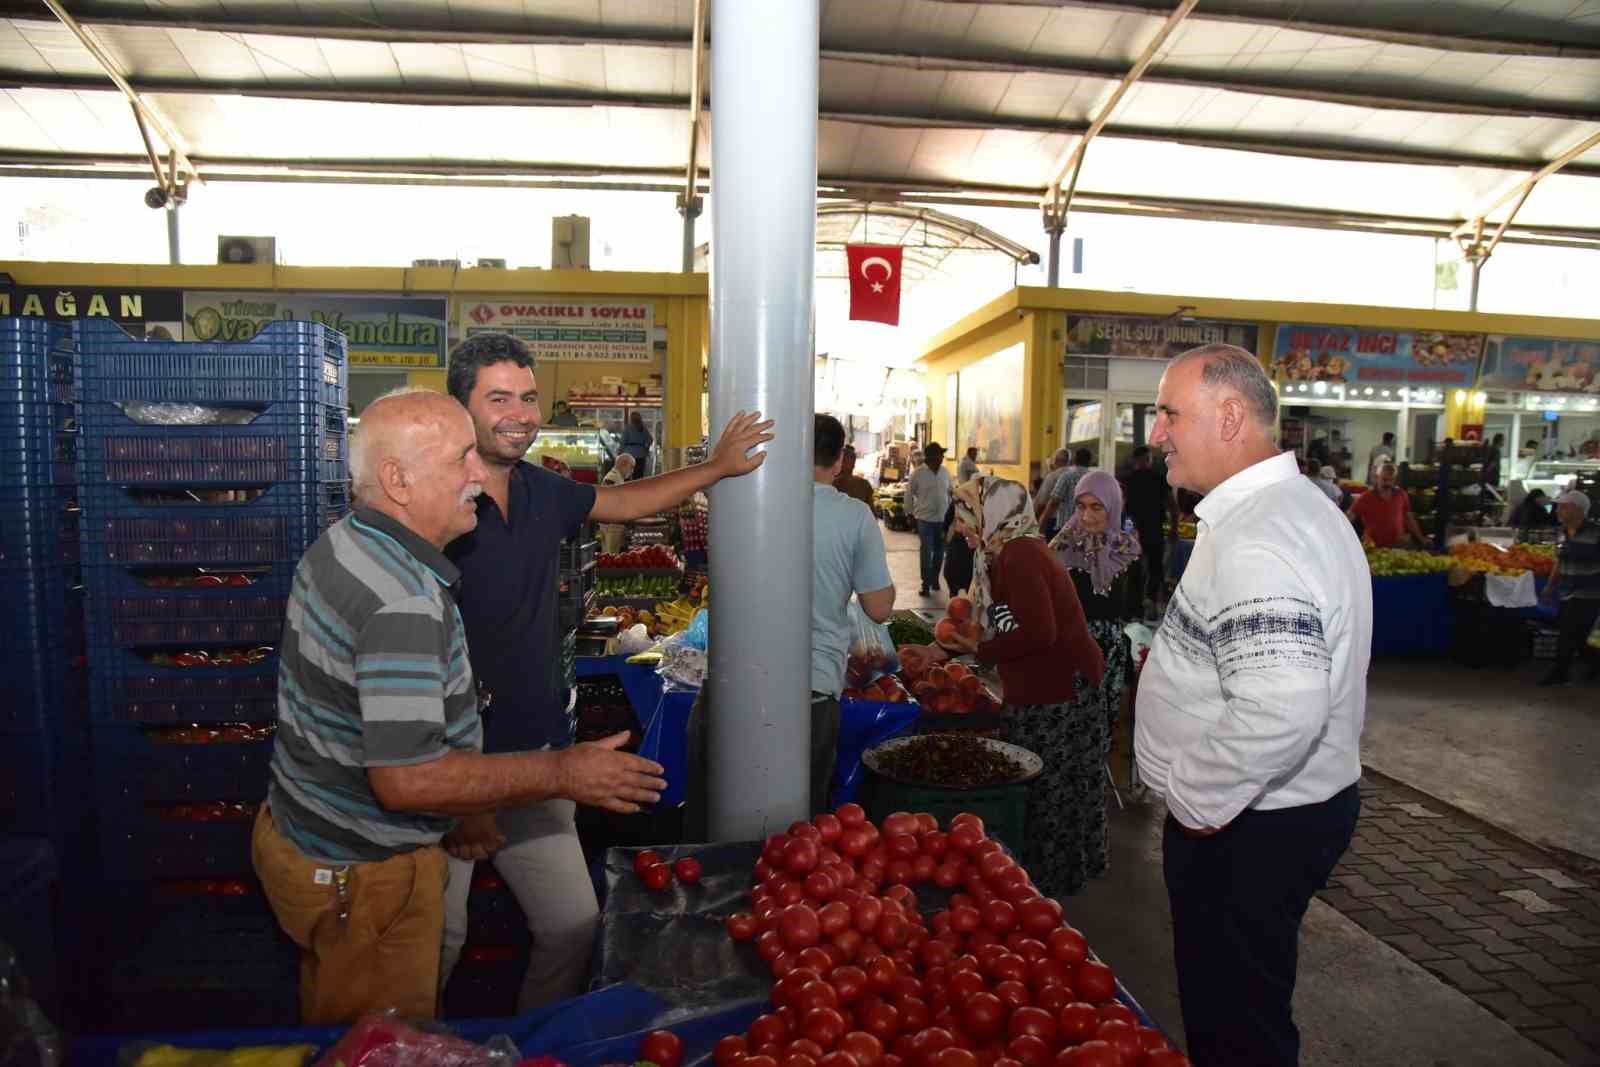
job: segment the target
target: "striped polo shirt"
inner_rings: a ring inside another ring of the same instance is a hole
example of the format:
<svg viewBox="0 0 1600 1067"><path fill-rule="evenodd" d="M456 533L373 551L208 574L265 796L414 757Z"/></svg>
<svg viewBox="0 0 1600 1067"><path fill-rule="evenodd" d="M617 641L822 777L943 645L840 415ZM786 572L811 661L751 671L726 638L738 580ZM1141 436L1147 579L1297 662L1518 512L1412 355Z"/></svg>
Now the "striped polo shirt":
<svg viewBox="0 0 1600 1067"><path fill-rule="evenodd" d="M1559 594L1563 599L1600 600L1600 522L1591 519L1582 523L1576 533L1568 534L1563 526L1558 553Z"/></svg>
<svg viewBox="0 0 1600 1067"><path fill-rule="evenodd" d="M452 750L481 750L481 728L464 627L450 588L459 579L456 567L440 552L396 520L370 509L358 508L319 537L298 564L287 610L278 686L278 719L268 799L277 826L309 859L337 864L375 861L438 842L456 823L455 817L387 811L379 804L367 777L367 768L414 765L440 758Z"/></svg>

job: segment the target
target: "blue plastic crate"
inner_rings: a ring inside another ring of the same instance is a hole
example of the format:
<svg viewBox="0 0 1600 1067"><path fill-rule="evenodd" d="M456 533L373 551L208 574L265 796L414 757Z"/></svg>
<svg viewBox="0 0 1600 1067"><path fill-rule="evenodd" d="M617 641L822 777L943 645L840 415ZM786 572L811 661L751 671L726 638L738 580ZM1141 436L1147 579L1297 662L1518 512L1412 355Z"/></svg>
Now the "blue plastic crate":
<svg viewBox="0 0 1600 1067"><path fill-rule="evenodd" d="M82 571L90 640L93 647L180 648L275 645L280 641L295 568L292 563L280 563L259 569L182 576L117 567L89 567ZM195 581L220 581L220 585L194 585Z"/></svg>
<svg viewBox="0 0 1600 1067"><path fill-rule="evenodd" d="M0 485L0 571L26 570L75 565L80 559L79 530L80 515L75 487L21 484Z"/></svg>
<svg viewBox="0 0 1600 1067"><path fill-rule="evenodd" d="M118 486L88 485L80 486L82 560L86 565L193 566L238 566L297 561L344 507L347 492L342 482L328 487L281 482L246 503L205 503L179 497L151 503L150 494Z"/></svg>
<svg viewBox="0 0 1600 1067"><path fill-rule="evenodd" d="M117 723L161 725L192 723L242 722L272 722L277 718L276 694L278 659L276 651L255 665L214 667L155 666L127 649L97 646L91 649L89 680L89 717L96 725Z"/></svg>
<svg viewBox="0 0 1600 1067"><path fill-rule="evenodd" d="M279 403L263 409L246 425L148 425L136 421L110 402L86 402L81 411L80 479L87 484L190 488L266 485L279 482L313 483L348 479L346 410L313 403Z"/></svg>
<svg viewBox="0 0 1600 1067"><path fill-rule="evenodd" d="M134 400L212 405L267 404L283 402L312 402L347 408L347 344L343 335L318 323L281 321L269 324L252 341L235 343L158 341L131 338L117 324L101 320L80 319L73 324L73 341L78 351L77 395L82 402Z"/></svg>
<svg viewBox="0 0 1600 1067"><path fill-rule="evenodd" d="M36 731L0 733L0 833L26 834L47 836L53 832L56 782L54 753L48 734L41 730Z"/></svg>
<svg viewBox="0 0 1600 1067"><path fill-rule="evenodd" d="M240 800L259 801L266 795L273 745L271 724L246 726L100 727L92 732L98 801L103 811L132 811L151 804L174 804Z"/></svg>
<svg viewBox="0 0 1600 1067"><path fill-rule="evenodd" d="M74 484L77 479L76 463L78 452L77 417L72 404L12 402L0 397L0 484Z"/></svg>
<svg viewBox="0 0 1600 1067"><path fill-rule="evenodd" d="M72 708L68 677L79 668L85 647L80 591L64 569L31 571L0 571L0 679L0 730L43 730L61 721Z"/></svg>
<svg viewBox="0 0 1600 1067"><path fill-rule="evenodd" d="M251 848L253 805L241 805L249 814L241 817L206 821L182 814L202 806L175 805L109 809L102 809L97 835L101 876L108 880L182 879L245 876L252 873Z"/></svg>

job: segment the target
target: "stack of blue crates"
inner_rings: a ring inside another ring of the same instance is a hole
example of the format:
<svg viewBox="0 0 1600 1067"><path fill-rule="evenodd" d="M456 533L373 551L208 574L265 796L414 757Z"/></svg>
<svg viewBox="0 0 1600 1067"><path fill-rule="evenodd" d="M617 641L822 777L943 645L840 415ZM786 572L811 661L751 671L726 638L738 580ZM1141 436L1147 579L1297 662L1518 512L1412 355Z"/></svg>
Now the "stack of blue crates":
<svg viewBox="0 0 1600 1067"><path fill-rule="evenodd" d="M236 1025L291 1021L294 1013L294 951L279 932L251 871L250 838L255 812L266 795L285 604L300 555L348 509L346 347L344 336L319 324L277 321L244 343L186 343L131 338L112 322L80 319L70 331L76 351L81 570L87 623L88 707L94 776L96 862L101 883L116 886L96 988L119 1009L86 1025ZM181 1013L152 1020L151 1011Z"/></svg>

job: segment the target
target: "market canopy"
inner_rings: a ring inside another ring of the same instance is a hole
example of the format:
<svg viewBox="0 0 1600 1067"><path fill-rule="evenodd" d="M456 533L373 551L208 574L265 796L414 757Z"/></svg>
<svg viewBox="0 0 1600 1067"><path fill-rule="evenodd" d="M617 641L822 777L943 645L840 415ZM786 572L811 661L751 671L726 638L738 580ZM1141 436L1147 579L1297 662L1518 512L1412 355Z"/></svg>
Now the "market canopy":
<svg viewBox="0 0 1600 1067"><path fill-rule="evenodd" d="M1507 238L1600 247L1600 22L1576 0L1385 0L1181 0L906 0L900 3L822 0L819 189L837 199L1038 205L1046 196L1073 209L1313 225L1444 236L1487 215L1486 238L1516 208ZM457 0L447 3L262 0L73 0L0 0L0 173L149 174L146 145L116 78L142 109L156 153L167 155L166 135L205 180L256 178L546 182L681 190L689 160L696 2ZM705 119L698 126L698 160L710 160ZM1528 180L1555 163L1565 167L1530 188Z"/></svg>

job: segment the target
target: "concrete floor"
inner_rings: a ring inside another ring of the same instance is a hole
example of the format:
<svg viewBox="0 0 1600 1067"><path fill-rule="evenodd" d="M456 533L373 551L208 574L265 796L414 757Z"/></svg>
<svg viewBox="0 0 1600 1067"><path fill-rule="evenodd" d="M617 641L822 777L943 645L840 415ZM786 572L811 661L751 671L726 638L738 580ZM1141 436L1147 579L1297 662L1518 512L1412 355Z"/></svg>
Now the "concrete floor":
<svg viewBox="0 0 1600 1067"><path fill-rule="evenodd" d="M1516 672L1476 671L1441 662L1379 661L1371 671L1363 759L1370 767L1525 839L1566 852L1575 866L1600 870L1600 778L1593 769L1600 749L1600 686L1539 691L1533 664ZM1313 901L1303 929L1295 1014L1303 1035L1304 1064L1546 1065L1562 1062L1495 1016L1321 901ZM1160 826L1165 809L1155 800L1112 812L1112 863L1109 875L1066 903L1069 914L1158 1023L1179 1039L1182 1033L1170 944L1170 921L1160 863ZM884 531L899 607L941 612L945 596L919 597L916 535Z"/></svg>

